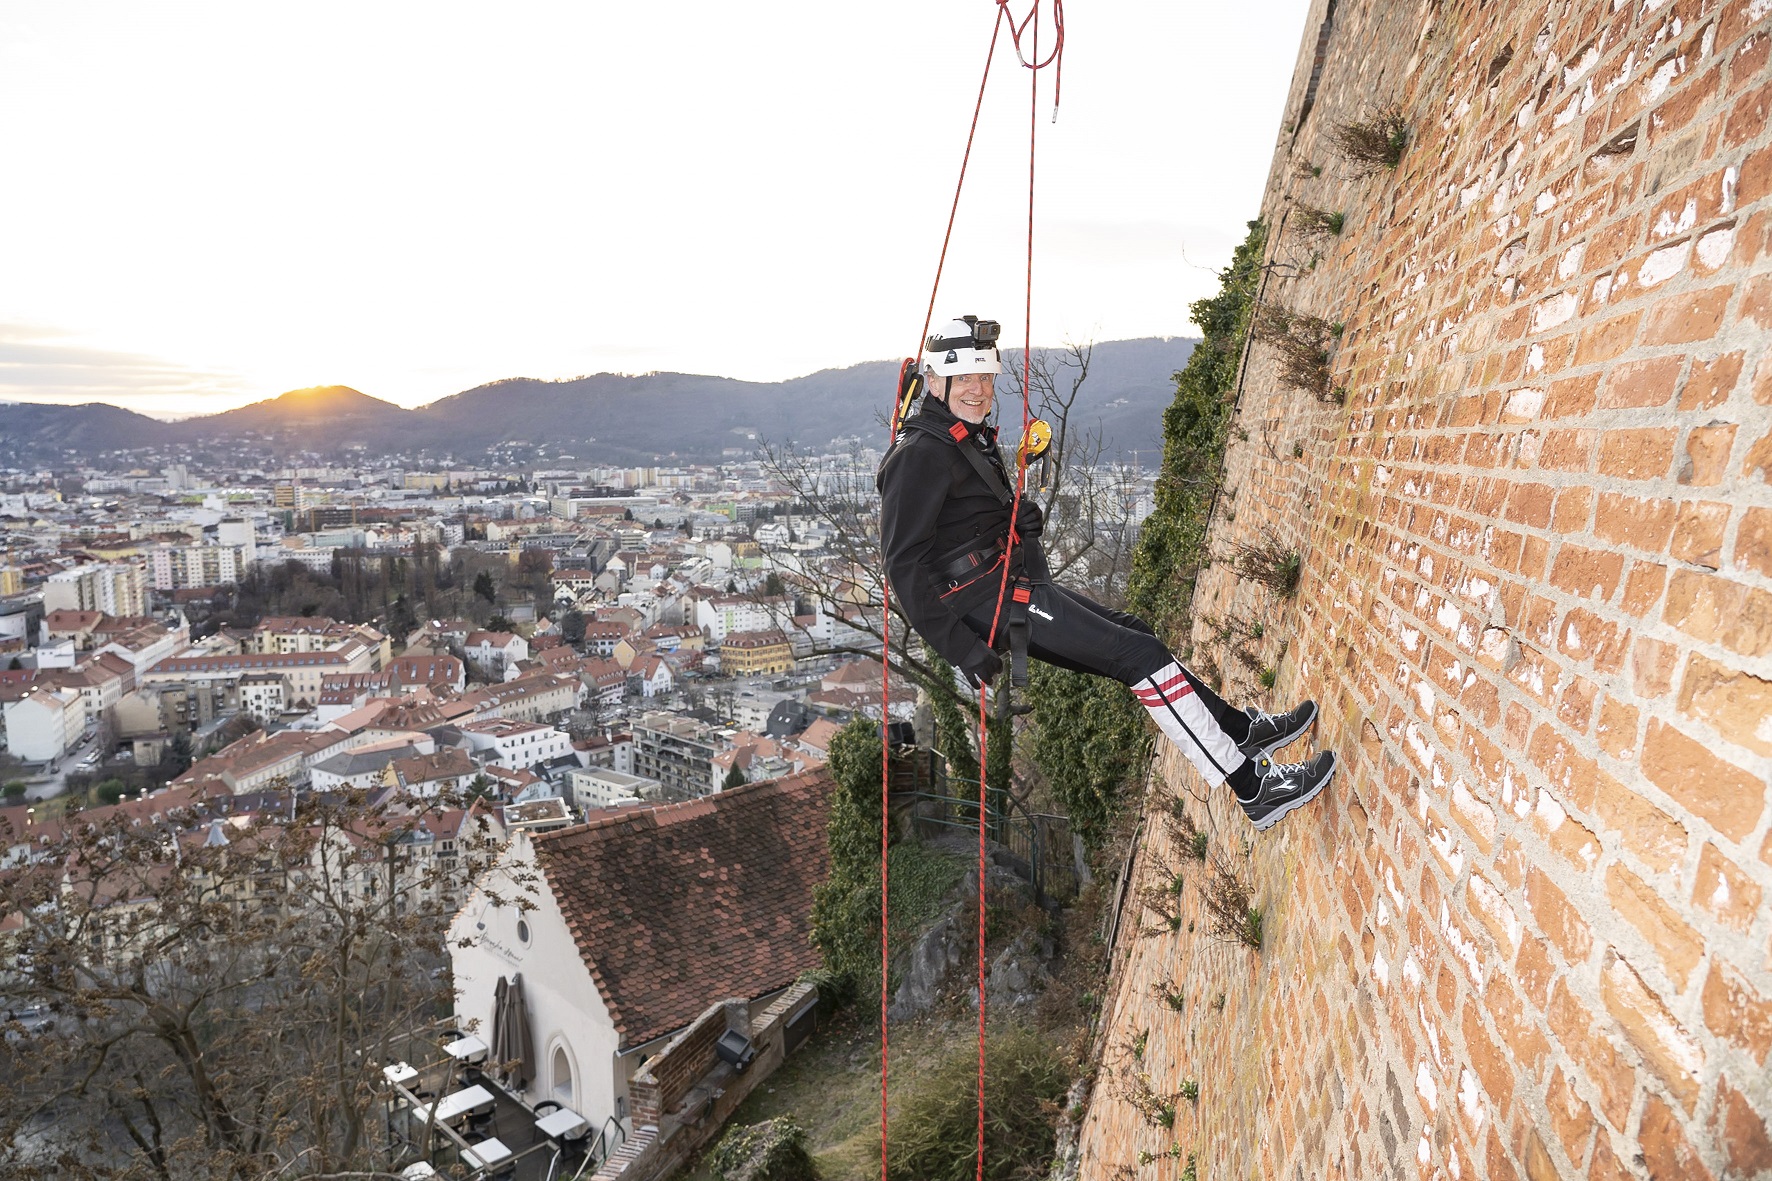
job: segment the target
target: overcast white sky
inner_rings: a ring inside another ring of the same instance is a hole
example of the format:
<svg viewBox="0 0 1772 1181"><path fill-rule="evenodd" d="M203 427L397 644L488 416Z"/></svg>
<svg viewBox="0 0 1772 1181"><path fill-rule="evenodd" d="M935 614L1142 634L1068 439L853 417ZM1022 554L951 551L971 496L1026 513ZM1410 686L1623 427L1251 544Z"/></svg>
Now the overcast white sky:
<svg viewBox="0 0 1772 1181"><path fill-rule="evenodd" d="M769 380L906 353L916 342L996 5L989 0L618 3L168 3L11 0L0 8L0 139L0 400L110 401L148 411L214 410L312 384L346 384L407 406L494 379L670 369ZM1034 343L1190 333L1187 304L1207 293L1257 207L1300 39L1306 0L1071 0L1060 119L1050 123L1051 70L1042 73L1033 325ZM1029 78L1004 45L996 61L937 316L969 312L996 318L1021 341Z"/></svg>

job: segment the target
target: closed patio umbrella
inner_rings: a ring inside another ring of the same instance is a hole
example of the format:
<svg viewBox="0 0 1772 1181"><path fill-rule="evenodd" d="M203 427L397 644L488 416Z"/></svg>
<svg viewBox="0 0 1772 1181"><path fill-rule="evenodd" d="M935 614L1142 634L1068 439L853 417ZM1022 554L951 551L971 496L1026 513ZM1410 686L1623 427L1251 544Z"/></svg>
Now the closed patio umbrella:
<svg viewBox="0 0 1772 1181"><path fill-rule="evenodd" d="M503 1031L506 1059L512 1062L507 1081L514 1090L524 1090L535 1076L534 1063L535 1054L525 994L520 973L513 976L505 1001L506 1026Z"/></svg>
<svg viewBox="0 0 1772 1181"><path fill-rule="evenodd" d="M509 990L509 983L501 973L495 987L494 1006L487 1038L489 1046L487 1067L495 1071L508 1055L505 1032Z"/></svg>

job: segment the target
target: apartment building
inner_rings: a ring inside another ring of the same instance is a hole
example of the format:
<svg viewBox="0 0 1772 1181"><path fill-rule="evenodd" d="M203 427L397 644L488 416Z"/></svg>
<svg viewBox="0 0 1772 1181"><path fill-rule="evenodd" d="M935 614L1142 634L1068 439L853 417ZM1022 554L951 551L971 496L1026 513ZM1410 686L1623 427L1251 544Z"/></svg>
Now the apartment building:
<svg viewBox="0 0 1772 1181"><path fill-rule="evenodd" d="M45 611L94 611L113 616L142 616L148 611L148 578L146 566L134 563L106 563L84 565L52 574L43 584L43 600Z"/></svg>

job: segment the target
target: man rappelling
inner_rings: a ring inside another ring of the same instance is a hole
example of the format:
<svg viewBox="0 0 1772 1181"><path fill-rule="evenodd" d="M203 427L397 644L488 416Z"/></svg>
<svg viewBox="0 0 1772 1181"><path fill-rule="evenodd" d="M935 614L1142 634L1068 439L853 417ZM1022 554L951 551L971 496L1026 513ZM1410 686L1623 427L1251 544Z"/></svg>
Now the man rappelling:
<svg viewBox="0 0 1772 1181"><path fill-rule="evenodd" d="M997 648L1007 648L1019 684L1026 656L1070 670L1110 677L1130 687L1159 727L1211 785L1228 784L1256 829L1264 830L1321 792L1336 771L1336 755L1324 751L1301 763L1277 764L1271 756L1300 737L1316 719L1317 707L1310 700L1283 714L1231 707L1174 657L1144 620L1106 607L1053 582L1042 546L1043 515L1036 504L1015 495L1016 482L1003 462L989 418L994 408L996 375L1004 370L996 347L999 325L969 316L948 323L928 338L917 374L901 400L901 427L878 471L885 566L892 590L917 633L976 688L989 684L1005 669ZM924 392L917 412L903 414L919 383Z"/></svg>

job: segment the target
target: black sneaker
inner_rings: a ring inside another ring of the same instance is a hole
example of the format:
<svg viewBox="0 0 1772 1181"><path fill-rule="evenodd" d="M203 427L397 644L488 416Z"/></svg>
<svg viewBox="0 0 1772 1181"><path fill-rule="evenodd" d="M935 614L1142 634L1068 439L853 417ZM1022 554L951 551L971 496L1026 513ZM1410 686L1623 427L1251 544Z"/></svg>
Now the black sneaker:
<svg viewBox="0 0 1772 1181"><path fill-rule="evenodd" d="M1286 713L1270 714L1251 706L1244 711L1250 719L1249 737L1238 747L1245 757L1254 760L1271 755L1297 739L1315 722L1318 711L1314 702L1308 700Z"/></svg>
<svg viewBox="0 0 1772 1181"><path fill-rule="evenodd" d="M1265 831L1288 813L1315 798L1333 778L1337 765L1335 753L1324 751L1303 763L1277 764L1265 756L1256 760L1257 788L1254 800L1238 800L1257 831Z"/></svg>

